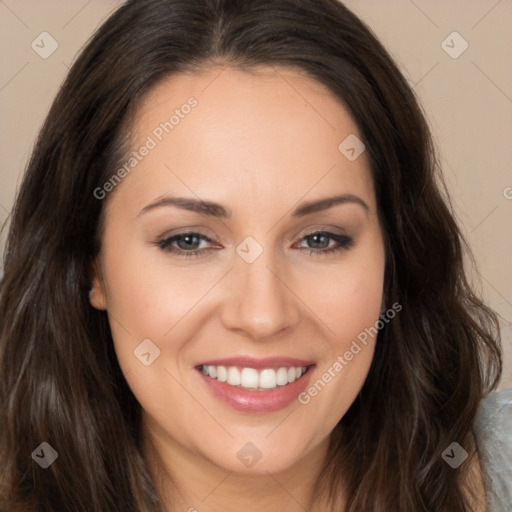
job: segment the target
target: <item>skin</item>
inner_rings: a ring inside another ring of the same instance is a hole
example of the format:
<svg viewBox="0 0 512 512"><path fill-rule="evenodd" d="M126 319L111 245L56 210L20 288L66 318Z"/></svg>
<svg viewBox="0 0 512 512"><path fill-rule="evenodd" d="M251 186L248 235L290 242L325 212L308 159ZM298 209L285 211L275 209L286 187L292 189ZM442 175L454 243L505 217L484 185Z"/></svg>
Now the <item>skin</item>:
<svg viewBox="0 0 512 512"><path fill-rule="evenodd" d="M246 355L254 357L287 356L316 361L311 382L319 379L365 328L374 326L384 308L382 303L385 257L383 238L366 152L351 162L337 148L350 133L362 138L346 107L325 88L297 69L260 68L257 74L214 66L193 74L174 75L154 87L140 104L132 127L131 150L140 148L155 128L193 95L199 104L129 173L108 197L101 252L95 264L91 305L108 311L117 357L131 389L142 406L145 450L157 489L169 510L218 511L222 510L277 511L329 510L312 499L325 458L330 434L355 399L366 378L374 352L375 339L369 337L366 346L306 406L295 401L285 409L269 413L246 413L230 408L209 392L194 366L202 360ZM168 205L141 212L142 208L169 194L216 201L233 212L230 219L209 217ZM195 258L185 258L162 250L156 242L179 232L200 233L210 239L188 249L218 248ZM289 214L300 203L340 194L353 194L365 202L369 209L348 202L298 219ZM350 248L326 254L311 254L309 248L321 251L338 245L329 237L317 245L305 236L319 231L344 232L355 239ZM160 349L160 356L146 367L132 354L143 339L150 339ZM264 250L254 262L248 264L235 250L250 235ZM249 441L261 452L261 458L251 469L244 466L236 454Z"/></svg>

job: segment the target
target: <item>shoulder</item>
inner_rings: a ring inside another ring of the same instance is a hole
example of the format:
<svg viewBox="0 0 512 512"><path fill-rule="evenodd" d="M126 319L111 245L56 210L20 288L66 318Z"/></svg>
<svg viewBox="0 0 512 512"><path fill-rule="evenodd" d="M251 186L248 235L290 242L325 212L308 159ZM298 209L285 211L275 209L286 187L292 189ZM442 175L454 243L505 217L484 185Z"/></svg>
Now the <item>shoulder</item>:
<svg viewBox="0 0 512 512"><path fill-rule="evenodd" d="M482 472L487 498L489 512L510 512L512 508L512 388L488 394L481 402L474 426L475 439L477 444Z"/></svg>

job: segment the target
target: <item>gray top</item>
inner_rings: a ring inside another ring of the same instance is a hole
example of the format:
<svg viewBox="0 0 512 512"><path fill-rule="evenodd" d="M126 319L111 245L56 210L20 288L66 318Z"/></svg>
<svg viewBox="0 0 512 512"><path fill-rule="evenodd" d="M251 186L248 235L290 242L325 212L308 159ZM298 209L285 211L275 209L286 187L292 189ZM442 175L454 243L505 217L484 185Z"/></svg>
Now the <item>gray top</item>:
<svg viewBox="0 0 512 512"><path fill-rule="evenodd" d="M488 394L481 402L474 428L475 434L480 455L489 512L512 512L512 388Z"/></svg>

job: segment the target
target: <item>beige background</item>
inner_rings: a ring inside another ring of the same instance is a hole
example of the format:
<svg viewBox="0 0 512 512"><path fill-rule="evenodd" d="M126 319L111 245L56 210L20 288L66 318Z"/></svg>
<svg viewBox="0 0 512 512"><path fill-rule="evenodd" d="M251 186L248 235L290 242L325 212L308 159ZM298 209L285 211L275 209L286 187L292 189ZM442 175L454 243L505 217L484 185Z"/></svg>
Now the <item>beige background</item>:
<svg viewBox="0 0 512 512"><path fill-rule="evenodd" d="M439 148L447 181L465 233L474 251L479 266L482 295L502 317L503 339L506 356L505 372L500 385L502 389L512 385L512 144L512 60L510 56L512 45L512 0L350 0L345 3L366 21L394 56L422 101ZM36 136L59 86L75 56L95 29L120 2L101 0L0 0L0 108L1 116L0 159L0 222L5 221L12 207L17 188ZM45 60L31 48L31 43L45 30L58 42L58 49ZM463 48L465 40L469 46L458 58L452 58L442 47L453 53ZM455 30L463 39L448 37Z"/></svg>

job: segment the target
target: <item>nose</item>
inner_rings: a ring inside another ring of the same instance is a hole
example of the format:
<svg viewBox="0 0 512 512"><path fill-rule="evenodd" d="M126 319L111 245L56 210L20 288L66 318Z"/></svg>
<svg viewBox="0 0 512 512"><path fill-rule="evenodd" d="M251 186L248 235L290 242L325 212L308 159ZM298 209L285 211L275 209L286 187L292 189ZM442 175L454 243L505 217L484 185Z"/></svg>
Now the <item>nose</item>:
<svg viewBox="0 0 512 512"><path fill-rule="evenodd" d="M300 319L298 299L293 292L293 287L288 274L279 270L269 251L264 251L254 262L248 263L237 256L235 267L230 273L229 282L225 284L230 291L221 313L223 325L228 329L237 331L249 338L261 341L273 338L292 328Z"/></svg>

